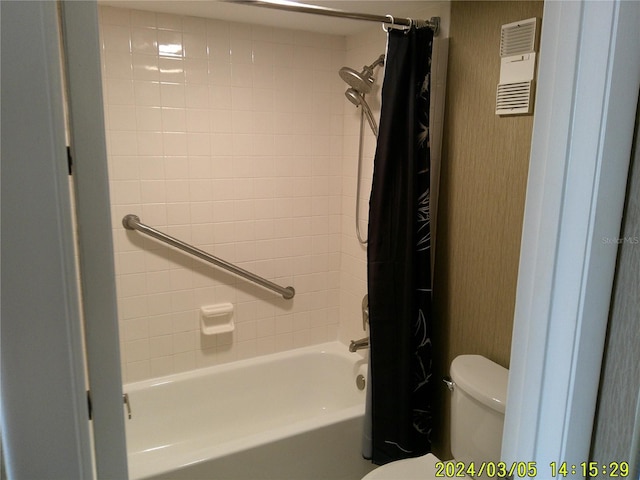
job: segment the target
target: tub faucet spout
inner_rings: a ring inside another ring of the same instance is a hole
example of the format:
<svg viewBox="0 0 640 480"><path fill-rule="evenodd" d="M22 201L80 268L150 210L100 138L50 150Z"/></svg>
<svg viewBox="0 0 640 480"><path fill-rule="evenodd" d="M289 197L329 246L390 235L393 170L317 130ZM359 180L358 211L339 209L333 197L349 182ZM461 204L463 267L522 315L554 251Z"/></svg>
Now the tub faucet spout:
<svg viewBox="0 0 640 480"><path fill-rule="evenodd" d="M366 337L358 340L353 340L350 342L349 351L351 352L355 352L361 349L368 348L369 346L369 339L370 338Z"/></svg>

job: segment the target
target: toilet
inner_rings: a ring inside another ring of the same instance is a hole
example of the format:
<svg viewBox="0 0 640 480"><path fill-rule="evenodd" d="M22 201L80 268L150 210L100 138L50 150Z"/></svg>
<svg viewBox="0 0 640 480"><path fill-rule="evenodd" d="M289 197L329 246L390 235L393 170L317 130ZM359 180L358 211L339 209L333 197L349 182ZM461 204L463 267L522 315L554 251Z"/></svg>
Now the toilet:
<svg viewBox="0 0 640 480"><path fill-rule="evenodd" d="M450 368L452 396L451 411L451 450L456 463L461 462L466 466L473 465L477 470L482 463L492 462L496 465L500 460L501 446L507 390L508 370L480 355L461 355L454 359ZM405 459L389 463L377 468L365 476L362 480L432 480L457 476L443 471L441 461L431 453L420 457ZM493 478L484 474L469 478Z"/></svg>

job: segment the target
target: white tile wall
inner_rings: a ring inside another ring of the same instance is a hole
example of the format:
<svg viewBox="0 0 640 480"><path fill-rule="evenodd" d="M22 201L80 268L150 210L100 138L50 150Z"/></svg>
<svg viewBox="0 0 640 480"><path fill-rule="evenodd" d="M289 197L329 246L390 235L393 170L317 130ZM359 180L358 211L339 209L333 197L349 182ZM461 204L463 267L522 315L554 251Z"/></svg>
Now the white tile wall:
<svg viewBox="0 0 640 480"><path fill-rule="evenodd" d="M342 96L346 87L336 73L345 64L359 69L385 51L386 37L377 25L361 36L343 37L102 6L100 12L104 93L124 381L129 382L339 338L343 342L363 336L359 304L366 290L366 249L357 243L354 227L359 111ZM276 295L123 228L120 221L126 213L138 214L143 222L282 285L293 285L297 291L294 301L285 301ZM236 329L231 335L205 336L199 332L199 306L229 301L235 305ZM365 122L365 149L361 194L361 230L365 235L375 141ZM377 118L382 73L379 69L376 89L367 98Z"/></svg>
<svg viewBox="0 0 640 480"><path fill-rule="evenodd" d="M342 85L336 71L344 64L345 38L101 6L102 58L123 366L127 382L324 341L338 337L343 109ZM120 221L127 212L139 215L143 222L282 285L293 285L298 293L292 302L123 228ZM207 337L199 333L199 306L231 301L235 306L236 328L233 334Z"/></svg>

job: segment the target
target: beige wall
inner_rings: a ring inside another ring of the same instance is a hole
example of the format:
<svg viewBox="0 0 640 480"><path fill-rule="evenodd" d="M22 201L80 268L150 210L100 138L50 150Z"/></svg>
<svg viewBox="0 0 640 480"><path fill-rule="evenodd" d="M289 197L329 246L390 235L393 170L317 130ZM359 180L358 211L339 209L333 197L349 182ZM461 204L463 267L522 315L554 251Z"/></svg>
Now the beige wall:
<svg viewBox="0 0 640 480"><path fill-rule="evenodd" d="M533 17L542 17L543 2L515 1L495 2L453 1L451 9L449 60L438 221L438 235L435 269L435 294L436 342L443 346L443 355L438 358L437 373L441 376L447 374L450 361L458 355L470 353L481 354L506 367L509 363L520 243L533 116L499 117L495 115L495 93L500 71L499 43L501 25ZM445 457L449 456L448 413L448 392L443 387L441 400L444 404L440 439L436 453Z"/></svg>

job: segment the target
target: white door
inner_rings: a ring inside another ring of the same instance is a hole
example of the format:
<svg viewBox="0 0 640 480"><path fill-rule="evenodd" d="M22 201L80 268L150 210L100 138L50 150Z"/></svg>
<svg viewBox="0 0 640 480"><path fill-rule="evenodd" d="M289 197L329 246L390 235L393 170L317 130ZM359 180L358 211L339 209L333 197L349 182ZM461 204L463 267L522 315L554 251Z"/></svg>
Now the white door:
<svg viewBox="0 0 640 480"><path fill-rule="evenodd" d="M73 169L75 192L86 348L89 385L92 401L95 460L98 479L128 479L118 329L117 308L108 181L107 161L102 93L97 6L95 2L62 2L62 26L68 94L69 127L74 165Z"/></svg>
<svg viewBox="0 0 640 480"><path fill-rule="evenodd" d="M623 1L550 2L545 2L541 43L539 76L518 281L503 452L504 462L536 462L538 478L556 478L563 463L580 478L580 463L588 461L589 448L616 257L617 247L601 240L619 236L640 79L640 3Z"/></svg>

